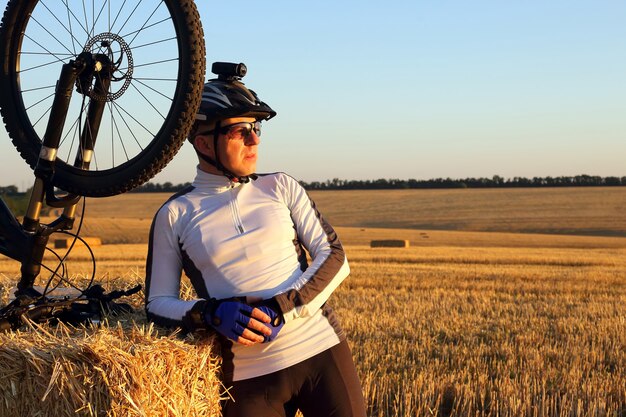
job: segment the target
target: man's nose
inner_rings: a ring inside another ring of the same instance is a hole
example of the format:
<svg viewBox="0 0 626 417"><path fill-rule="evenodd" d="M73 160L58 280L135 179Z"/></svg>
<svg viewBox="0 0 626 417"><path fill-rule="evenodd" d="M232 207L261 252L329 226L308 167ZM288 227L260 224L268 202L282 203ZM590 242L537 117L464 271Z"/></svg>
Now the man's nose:
<svg viewBox="0 0 626 417"><path fill-rule="evenodd" d="M253 129L250 133L250 134L246 139L246 143L244 143L248 146L258 145L260 142L260 138L254 130Z"/></svg>

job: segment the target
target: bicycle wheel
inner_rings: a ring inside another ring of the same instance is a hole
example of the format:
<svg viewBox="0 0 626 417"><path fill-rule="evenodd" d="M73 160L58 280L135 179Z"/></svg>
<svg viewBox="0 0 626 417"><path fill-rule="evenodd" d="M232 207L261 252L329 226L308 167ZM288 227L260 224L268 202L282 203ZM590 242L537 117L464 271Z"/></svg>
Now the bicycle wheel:
<svg viewBox="0 0 626 417"><path fill-rule="evenodd" d="M106 95L88 92L83 95L74 91L57 155L56 170L53 180L55 186L75 194L96 197L115 195L136 187L151 178L169 162L185 140L200 101L205 72L205 53L203 32L197 10L192 0L59 0L52 1L25 0L9 0L0 28L0 56L3 62L0 77L0 108L7 131L15 147L30 166L34 167L38 158L61 67L83 51L106 55L114 65L111 85ZM90 167L87 171L73 166L89 100L107 101Z"/></svg>

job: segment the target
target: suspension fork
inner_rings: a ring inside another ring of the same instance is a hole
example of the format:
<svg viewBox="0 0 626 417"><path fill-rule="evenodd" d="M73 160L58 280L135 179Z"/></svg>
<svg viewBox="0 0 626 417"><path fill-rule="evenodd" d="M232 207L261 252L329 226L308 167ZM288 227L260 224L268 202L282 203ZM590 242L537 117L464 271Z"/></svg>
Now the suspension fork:
<svg viewBox="0 0 626 417"><path fill-rule="evenodd" d="M59 197L55 192L53 184L54 169L57 153L68 111L74 86L78 78L78 91L86 94L92 83L95 75L94 91L100 96L106 96L110 85L111 78L110 61L106 56L83 52L75 59L63 65L56 89L55 94L38 161L34 171L36 177L21 229L29 249L21 261L21 277L17 287L17 294L31 293L35 279L39 275L44 254L51 233L57 230L70 230L73 226L77 204L81 196L69 194ZM74 166L81 169L88 169L92 156L106 101L91 99L89 105ZM42 226L39 221L44 198L48 206L63 208L63 214L49 226Z"/></svg>
<svg viewBox="0 0 626 417"><path fill-rule="evenodd" d="M98 54L93 56L95 63L92 68L95 70L84 74L79 84L79 92L86 93L80 90L89 88L95 72L95 80L93 84L93 93L89 104L85 121L81 134L80 145L74 162L74 166L83 170L88 170L94 154L96 140L100 127L104 111L107 101L104 99L97 99L93 97L106 97L109 91L111 80L112 69L110 60L106 55ZM73 204L64 208L62 218L72 227L75 216L76 204Z"/></svg>

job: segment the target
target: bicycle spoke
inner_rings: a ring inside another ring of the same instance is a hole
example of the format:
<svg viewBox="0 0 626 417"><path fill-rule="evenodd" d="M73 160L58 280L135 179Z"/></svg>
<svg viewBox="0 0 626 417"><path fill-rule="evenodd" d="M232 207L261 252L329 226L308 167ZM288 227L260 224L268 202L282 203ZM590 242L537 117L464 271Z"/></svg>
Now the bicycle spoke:
<svg viewBox="0 0 626 417"><path fill-rule="evenodd" d="M72 33L72 42L74 51L76 51L76 47L74 43L74 38L75 38L73 34L72 25L71 21L70 12L68 4L66 0L63 0L63 3L66 7L68 21L69 31L71 35ZM77 41L80 46L80 42L77 38L76 43Z"/></svg>
<svg viewBox="0 0 626 417"><path fill-rule="evenodd" d="M72 139L70 143L70 146L68 150L66 158L66 162L69 162L70 159L72 154L72 148L73 150L75 142L80 142L81 128L80 126L82 122L82 117L79 116L73 125L73 128L70 132L68 129L68 133L73 132Z"/></svg>
<svg viewBox="0 0 626 417"><path fill-rule="evenodd" d="M72 125L68 130L66 134L61 141L61 145L63 143L69 134L73 132L74 134L72 141L72 145L66 157L66 163L70 164L72 155L71 150L75 141L79 142L79 148L77 151L77 155L84 159L84 149L80 140L82 136L81 130L82 118L78 118ZM80 113L83 113L88 105L85 105ZM61 148L60 144L59 148Z"/></svg>
<svg viewBox="0 0 626 417"><path fill-rule="evenodd" d="M144 0L140 0L127 18L126 20L117 32L118 33L122 32L123 28L125 27L128 22L132 17L139 6L142 2Z"/></svg>
<svg viewBox="0 0 626 417"><path fill-rule="evenodd" d="M132 45L132 44L142 30L143 31L146 27L146 26L151 19L152 17L160 7L163 2L162 0L161 1L156 7L150 15L146 21L143 25L137 32L133 38L128 43L129 46Z"/></svg>
<svg viewBox="0 0 626 417"><path fill-rule="evenodd" d="M55 85L48 85L50 86L46 86L40 87L32 88L24 90L21 90L21 93L25 93L29 92L36 91L44 89L54 88L57 86ZM47 98L51 96L46 97Z"/></svg>
<svg viewBox="0 0 626 417"><path fill-rule="evenodd" d="M31 38L29 35L25 34L24 36L38 46L45 51L50 55L54 56L57 60L50 63L52 64L60 62L62 62L65 60L62 58L60 58L38 42ZM44 64L46 65L42 65L35 67L34 67L30 69L37 68L38 68L42 66L48 65L50 64ZM24 72L28 70L21 70L21 68L19 72ZM70 50L70 54L71 56L71 52Z"/></svg>
<svg viewBox="0 0 626 417"><path fill-rule="evenodd" d="M79 18L78 19L72 10L69 6L69 4L67 0L63 0L69 14L73 17L76 22L85 33L86 36L89 37L90 33L87 28L83 26Z"/></svg>
<svg viewBox="0 0 626 417"><path fill-rule="evenodd" d="M74 123L73 126L75 126L72 133L73 133L69 148L67 152L66 158L66 162L71 158L72 150L74 146L74 143L78 140L76 139L80 134L80 129L78 126L81 120L77 120L78 123ZM68 133L70 132L69 130Z"/></svg>
<svg viewBox="0 0 626 417"><path fill-rule="evenodd" d="M68 128L66 133L60 141L59 148L61 148L66 139L69 135L71 133L74 131L75 132L76 127L80 121L80 119L76 119L70 127ZM69 154L68 157L69 159Z"/></svg>
<svg viewBox="0 0 626 417"><path fill-rule="evenodd" d="M115 142L114 137L114 132L113 128L114 120L113 115L111 110L111 149L112 165L115 166L115 153L114 146ZM111 107L111 103L109 101L109 107Z"/></svg>
<svg viewBox="0 0 626 417"><path fill-rule="evenodd" d="M134 84L133 84L130 85L145 99L145 100L163 119L164 121L166 118L152 103Z"/></svg>
<svg viewBox="0 0 626 417"><path fill-rule="evenodd" d="M142 151L144 149L141 145L139 141L135 135L133 131L128 124L125 119L121 114L119 110L115 107L114 107L117 112L120 116L121 119L124 123L126 127L137 144Z"/></svg>
<svg viewBox="0 0 626 417"><path fill-rule="evenodd" d="M41 120L51 111L52 107L53 106L49 106L47 110L39 117L36 122L32 124L33 130Z"/></svg>
<svg viewBox="0 0 626 417"><path fill-rule="evenodd" d="M51 111L52 105L50 105L42 115L33 123L32 124L33 129L37 128L36 127L43 118ZM54 92L42 99L36 103L33 104L26 109L27 110L50 98L54 96L55 92ZM53 89L56 86L52 86ZM23 90L22 93L24 92Z"/></svg>
<svg viewBox="0 0 626 417"><path fill-rule="evenodd" d="M126 160L129 161L130 159L123 140L116 121L114 116L113 115L112 106L110 106L111 108L111 119L116 131L118 135L119 140L123 150L126 157Z"/></svg>
<svg viewBox="0 0 626 417"><path fill-rule="evenodd" d="M152 42L136 46L133 47L133 50L136 50L144 47L166 42L178 39L174 35L173 37L164 39L162 40Z"/></svg>
<svg viewBox="0 0 626 417"><path fill-rule="evenodd" d="M148 133L153 137L156 135L148 129L144 124L139 121L126 110L122 107L115 103L113 104L117 107L115 108L120 108L124 113L132 119Z"/></svg>
<svg viewBox="0 0 626 417"><path fill-rule="evenodd" d="M81 109L79 113L73 126L77 126L74 129L74 135L67 154L67 163L71 163L70 160L72 154L72 150L75 142L78 142L77 148L77 152L82 152L82 145L81 141L83 132L82 133L83 116L85 112L89 105L89 101L86 100L84 95L83 100L81 104ZM89 123L86 123L88 129L89 127Z"/></svg>
<svg viewBox="0 0 626 417"><path fill-rule="evenodd" d="M97 171L99 170L97 156L95 152L94 153L92 156L92 162L91 160L90 168L93 166L95 166L95 169L92 170Z"/></svg>
<svg viewBox="0 0 626 417"><path fill-rule="evenodd" d="M114 19L114 21L110 24L109 28L109 32L113 32L113 28L115 25L121 13L125 6L126 2L126 0L124 0L117 14Z"/></svg>
<svg viewBox="0 0 626 417"><path fill-rule="evenodd" d="M34 107L35 106L46 100L55 95L55 92L52 93L46 97L43 98L35 103L30 105L30 106L25 109L27 111Z"/></svg>
<svg viewBox="0 0 626 417"><path fill-rule="evenodd" d="M102 6L100 9L100 10L97 15L93 24L93 27L97 27L96 26L99 21L100 17L101 16L103 11L106 6L107 2L103 2Z"/></svg>
<svg viewBox="0 0 626 417"><path fill-rule="evenodd" d="M18 72L18 74L22 74L29 71L51 65L61 62L65 62L64 61L63 59L57 59L57 60L50 62L25 69L20 69Z"/></svg>
<svg viewBox="0 0 626 417"><path fill-rule="evenodd" d="M171 81L175 82L178 81L177 79L173 78L162 78L142 77L133 77L133 80L140 81L140 80L149 81Z"/></svg>
<svg viewBox="0 0 626 417"><path fill-rule="evenodd" d="M109 116L111 120L111 154L112 166L115 167L115 161L114 142L115 144L114 136L114 132L113 127L115 122L112 107L112 102L108 102L109 112ZM110 95L112 92L112 87L110 83L109 85L108 91ZM118 134L119 136L119 131Z"/></svg>
<svg viewBox="0 0 626 417"><path fill-rule="evenodd" d="M156 93L169 100L170 102L173 101L171 97L168 96L159 91L143 82L136 78L132 78L136 81L142 85Z"/></svg>
<svg viewBox="0 0 626 417"><path fill-rule="evenodd" d="M22 55L39 55L48 56L52 53L42 52L28 52L23 51L19 54ZM66 53L55 52L54 54L55 56L60 55L58 56L65 55L66 57L70 57L75 56L74 54Z"/></svg>
<svg viewBox="0 0 626 417"><path fill-rule="evenodd" d="M168 17L163 19L159 21L143 27L134 31L127 33L122 36L123 38L127 38L131 36L132 35L137 34L143 30L153 27L165 22L171 21L171 18Z"/></svg>
<svg viewBox="0 0 626 417"><path fill-rule="evenodd" d="M111 139L110 137L111 154L112 166L116 166L115 163L115 138L116 124L113 115L112 106L110 102L106 104L109 108L110 118L110 123ZM120 136L119 131L118 132L118 136Z"/></svg>
<svg viewBox="0 0 626 417"><path fill-rule="evenodd" d="M95 28L95 0L92 0L92 9L91 7L92 13L92 28Z"/></svg>
<svg viewBox="0 0 626 417"><path fill-rule="evenodd" d="M64 48L68 51L68 53L72 54L72 51L68 48L67 48L63 42L62 42L54 35L43 25L35 18L33 17L30 18L36 23L46 32Z"/></svg>
<svg viewBox="0 0 626 417"><path fill-rule="evenodd" d="M85 0L82 0L83 11L83 15L85 22L85 27L88 28L90 28L89 27L86 8L85 4ZM93 29L92 27L88 34L89 38L93 36Z"/></svg>
<svg viewBox="0 0 626 417"><path fill-rule="evenodd" d="M80 42L76 39L71 31L71 25L69 31L68 29L57 17L48 7L43 0L39 1L45 9L46 8L48 11L52 16L65 30L71 36L72 42L73 51L73 55L76 55L76 51L75 42Z"/></svg>
<svg viewBox="0 0 626 417"><path fill-rule="evenodd" d="M134 65L134 67L135 69L141 67L149 66L164 63L170 62L177 61L180 59L178 58L174 58L170 59L164 60L154 62L136 65ZM120 70L124 71L128 70L128 68L121 68Z"/></svg>
<svg viewBox="0 0 626 417"><path fill-rule="evenodd" d="M88 136L88 143L91 143L92 147L95 145L96 136L95 138L94 133L91 129L92 127L88 121L87 123L88 117L87 115L85 118L86 136ZM83 158L85 154L85 145L82 140L82 134L85 134L85 132L82 132L79 143L80 146L79 155Z"/></svg>

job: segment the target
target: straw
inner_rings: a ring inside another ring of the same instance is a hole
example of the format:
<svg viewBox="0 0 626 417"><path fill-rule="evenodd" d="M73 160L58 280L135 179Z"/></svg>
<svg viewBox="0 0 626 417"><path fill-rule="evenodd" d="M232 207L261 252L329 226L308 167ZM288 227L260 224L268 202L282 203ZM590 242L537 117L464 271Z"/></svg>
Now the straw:
<svg viewBox="0 0 626 417"><path fill-rule="evenodd" d="M73 416L151 417L156 416L198 416L207 417L220 415L219 398L225 391L219 380L219 359L211 337L181 339L177 334L169 334L150 325L132 320L125 322L119 321L112 325L105 323L99 326L75 328L61 324L56 326L31 324L26 330L0 334L0 415L56 417Z"/></svg>

